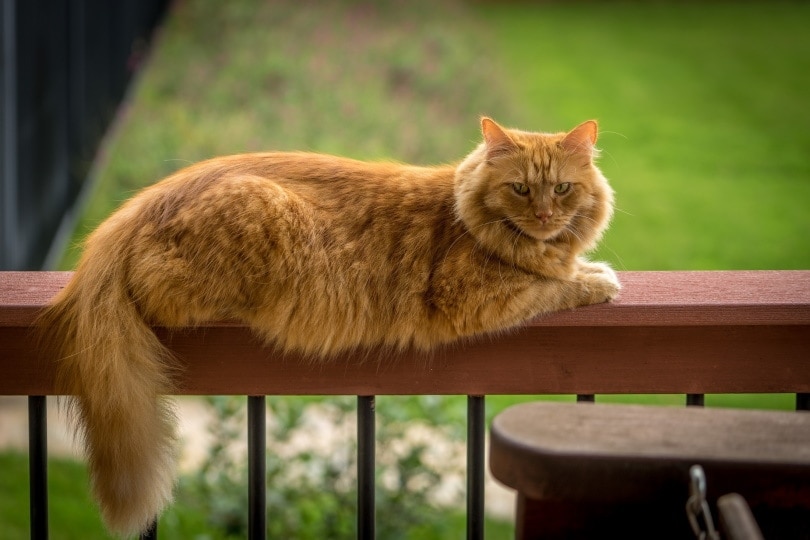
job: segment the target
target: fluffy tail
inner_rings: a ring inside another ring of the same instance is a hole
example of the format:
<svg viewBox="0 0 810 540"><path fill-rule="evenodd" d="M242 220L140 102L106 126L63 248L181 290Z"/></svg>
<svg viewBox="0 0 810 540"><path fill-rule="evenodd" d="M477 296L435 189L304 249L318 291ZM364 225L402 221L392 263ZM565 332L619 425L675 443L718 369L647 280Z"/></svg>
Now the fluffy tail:
<svg viewBox="0 0 810 540"><path fill-rule="evenodd" d="M146 529L171 500L176 472L176 421L171 405L165 396L171 389L168 352L141 317L127 291L120 260L108 253L96 253L87 252L72 280L39 319L39 328L46 345L57 362L57 388L60 394L69 394L69 408L77 434L84 442L90 472L92 493L99 505L106 525L112 533L123 536L134 535Z"/></svg>

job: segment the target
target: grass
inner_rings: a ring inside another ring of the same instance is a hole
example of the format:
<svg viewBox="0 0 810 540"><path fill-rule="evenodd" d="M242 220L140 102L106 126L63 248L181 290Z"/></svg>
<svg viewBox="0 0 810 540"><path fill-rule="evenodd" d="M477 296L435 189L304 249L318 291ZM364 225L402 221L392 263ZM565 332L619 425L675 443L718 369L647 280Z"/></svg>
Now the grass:
<svg viewBox="0 0 810 540"><path fill-rule="evenodd" d="M810 218L807 213L810 196L810 110L805 103L810 91L810 41L804 28L810 6L797 3L677 3L659 2L489 3L471 7L453 2L386 3L360 6L345 2L320 3L317 9L288 0L262 3L201 0L178 3L101 159L98 177L61 268L74 267L81 238L135 191L189 163L220 154L271 149L306 149L369 159L388 158L424 163L454 161L478 141L477 117L486 113L515 128L561 131L591 117L601 123L602 168L617 191L618 213L597 255L624 270L810 268ZM792 396L740 396L706 396L709 405L792 409ZM684 396L599 396L598 400L682 405ZM535 397L493 396L487 400L489 417L511 404ZM449 399L444 406L454 418L463 415L464 401ZM0 523L15 523L24 513L21 509L0 517ZM168 520L193 519L169 514Z"/></svg>
<svg viewBox="0 0 810 540"><path fill-rule="evenodd" d="M86 540L109 540L111 536L104 529L94 503L90 499L87 487L87 475L84 465L71 460L50 458L48 465L48 491L57 495L49 498L49 537L55 540L81 539ZM0 522L3 540L21 540L30 538L28 499L28 457L14 452L0 452L0 469L3 473L0 477ZM161 520L161 531L167 538L194 538L193 533L205 530L201 517L180 507L172 507Z"/></svg>
<svg viewBox="0 0 810 540"><path fill-rule="evenodd" d="M87 471L84 465L72 460L50 457L48 464L48 492L57 495L49 497L49 538L56 540L108 540L112 538L103 527L99 514L89 495ZM0 526L3 540L22 540L30 538L28 496L28 457L20 453L4 451L0 453L0 469L3 473L0 477ZM168 538L191 538L219 540L215 530L211 533L203 515L180 504L173 506L162 516L159 527L162 536Z"/></svg>
<svg viewBox="0 0 810 540"><path fill-rule="evenodd" d="M520 124L562 130L590 117L599 118L602 128L603 168L617 191L618 212L599 254L623 269L762 269L810 268L810 217L807 212L810 195L810 134L806 129L810 116L805 97L810 93L810 39L803 29L810 12L809 5L790 3L703 3L577 2L488 6L482 9L508 76L507 85L522 105Z"/></svg>
<svg viewBox="0 0 810 540"><path fill-rule="evenodd" d="M110 540L114 538L105 531L94 503L89 498L86 469L84 465L74 461L51 457L49 461L49 492L57 495L49 498L49 538L56 540ZM20 453L4 451L0 453L0 469L3 473L0 477L0 528L3 540L24 540L30 538L28 498L28 457ZM205 540L228 540L233 537L207 523L206 517L186 501L195 499L183 492L186 481L182 479L176 503L162 515L159 525L160 537ZM495 520L487 519L485 525L487 537L497 539L511 537L511 525ZM449 530L464 531L465 517L463 513L456 511L446 513ZM431 531L416 528L404 538L442 540Z"/></svg>

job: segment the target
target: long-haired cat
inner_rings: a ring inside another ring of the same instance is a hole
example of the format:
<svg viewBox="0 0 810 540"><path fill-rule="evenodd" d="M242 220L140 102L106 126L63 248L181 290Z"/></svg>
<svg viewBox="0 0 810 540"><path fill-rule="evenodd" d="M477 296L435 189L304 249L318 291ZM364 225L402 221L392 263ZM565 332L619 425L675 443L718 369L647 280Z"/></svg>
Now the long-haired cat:
<svg viewBox="0 0 810 540"><path fill-rule="evenodd" d="M505 129L486 117L482 120L483 142L456 166L421 167L391 163L369 163L311 153L260 153L217 158L193 165L138 193L107 220L87 239L84 254L71 281L42 315L38 324L57 362L57 390L70 396L89 462L92 488L109 530L125 536L146 529L171 499L175 478L175 418L165 396L172 393L171 356L149 327L180 328L211 320L236 319L248 325L271 346L327 360L336 352L374 347L426 350L464 337L507 329L544 313L608 301L620 290L615 273L605 264L584 261L582 254L596 245L612 214L612 190L594 163L597 124L590 120L565 133L547 134Z"/></svg>

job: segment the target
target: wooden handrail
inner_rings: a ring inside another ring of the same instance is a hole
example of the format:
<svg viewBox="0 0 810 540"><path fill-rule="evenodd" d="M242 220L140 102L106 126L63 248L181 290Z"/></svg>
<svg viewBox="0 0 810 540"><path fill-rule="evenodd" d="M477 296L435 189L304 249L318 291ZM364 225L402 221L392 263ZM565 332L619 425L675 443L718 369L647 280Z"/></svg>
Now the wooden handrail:
<svg viewBox="0 0 810 540"><path fill-rule="evenodd" d="M178 358L177 394L306 395L479 394L711 393L810 392L810 271L725 271L721 272L620 272L624 288L618 301L545 316L503 336L484 336L468 343L445 347L428 355L382 351L364 351L323 362L281 354L260 344L243 325L219 321L191 329L155 331ZM0 395L53 395L53 361L41 357L30 327L38 312L71 277L67 272L0 272Z"/></svg>

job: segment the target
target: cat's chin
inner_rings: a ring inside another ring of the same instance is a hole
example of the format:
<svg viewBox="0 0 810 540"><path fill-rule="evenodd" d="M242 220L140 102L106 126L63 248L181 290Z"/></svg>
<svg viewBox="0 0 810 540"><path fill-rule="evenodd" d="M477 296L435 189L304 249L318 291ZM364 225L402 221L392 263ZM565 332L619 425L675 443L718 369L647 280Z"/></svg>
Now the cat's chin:
<svg viewBox="0 0 810 540"><path fill-rule="evenodd" d="M561 230L544 230L539 232L531 233L527 233L527 235L539 241L546 242L551 241L560 236Z"/></svg>

